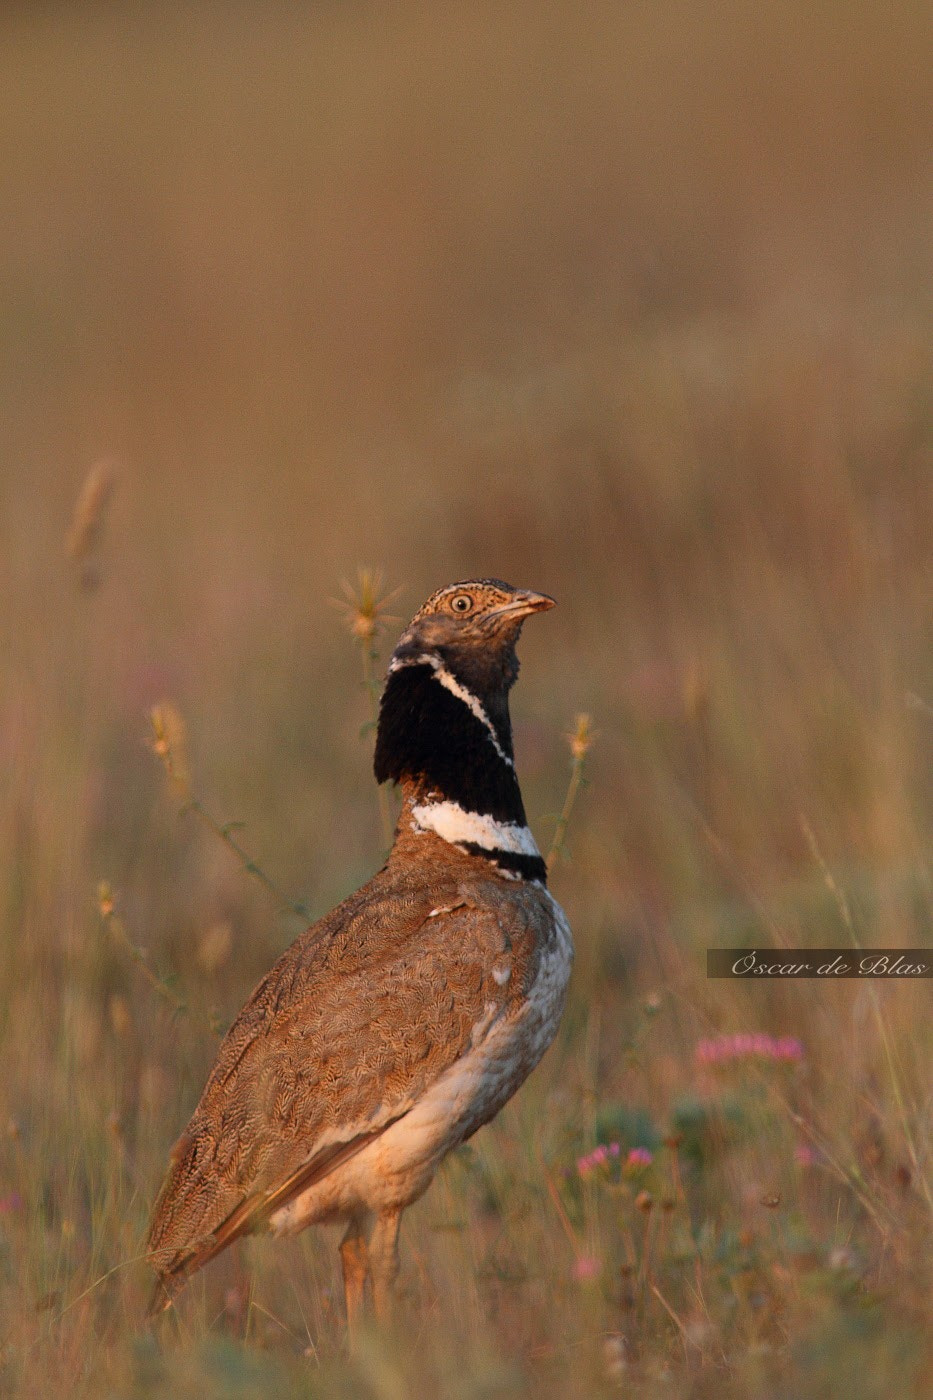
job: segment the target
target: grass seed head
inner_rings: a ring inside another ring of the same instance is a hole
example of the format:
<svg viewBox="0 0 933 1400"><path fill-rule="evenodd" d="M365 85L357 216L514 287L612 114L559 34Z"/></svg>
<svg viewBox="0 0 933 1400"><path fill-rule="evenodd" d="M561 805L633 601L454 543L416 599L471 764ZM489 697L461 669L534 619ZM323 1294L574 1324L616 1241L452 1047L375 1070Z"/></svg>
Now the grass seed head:
<svg viewBox="0 0 933 1400"><path fill-rule="evenodd" d="M66 551L69 558L79 566L82 586L91 589L99 582L99 574L94 565L94 557L99 549L106 520L107 509L114 490L116 479L115 463L111 460L103 458L92 466L83 483L76 502L66 541Z"/></svg>

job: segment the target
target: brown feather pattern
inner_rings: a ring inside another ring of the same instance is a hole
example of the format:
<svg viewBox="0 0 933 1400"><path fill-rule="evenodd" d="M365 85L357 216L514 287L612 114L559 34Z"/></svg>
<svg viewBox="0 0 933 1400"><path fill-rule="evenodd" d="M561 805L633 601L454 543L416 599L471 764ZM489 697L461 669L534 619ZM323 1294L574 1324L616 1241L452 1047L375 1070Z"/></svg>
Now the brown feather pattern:
<svg viewBox="0 0 933 1400"><path fill-rule="evenodd" d="M400 1116L470 1047L473 1030L491 1003L499 1014L522 999L536 972L536 934L518 898L501 902L504 881L489 875L487 863L459 853L435 837L397 842L392 859L372 880L297 939L261 981L225 1037L198 1107L172 1154L171 1167L155 1208L148 1244L150 1258L166 1285L175 1277L176 1286L238 1236L264 1225L272 1211L372 1140ZM504 986L491 975L506 957L512 972Z"/></svg>

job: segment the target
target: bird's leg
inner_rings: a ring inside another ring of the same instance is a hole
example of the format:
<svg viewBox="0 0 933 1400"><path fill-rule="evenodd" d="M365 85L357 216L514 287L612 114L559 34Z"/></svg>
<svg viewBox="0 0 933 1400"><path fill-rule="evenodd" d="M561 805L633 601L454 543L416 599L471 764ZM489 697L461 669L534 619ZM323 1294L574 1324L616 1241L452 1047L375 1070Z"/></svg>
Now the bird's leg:
<svg viewBox="0 0 933 1400"><path fill-rule="evenodd" d="M357 1331L364 1305L366 1281L370 1271L369 1253L359 1219L352 1219L340 1245L349 1335L352 1341Z"/></svg>
<svg viewBox="0 0 933 1400"><path fill-rule="evenodd" d="M401 1214L401 1210L396 1208L379 1214L373 1226L369 1240L369 1256L373 1283L375 1315L380 1324L391 1320L394 1301L394 1286L399 1270L398 1240Z"/></svg>

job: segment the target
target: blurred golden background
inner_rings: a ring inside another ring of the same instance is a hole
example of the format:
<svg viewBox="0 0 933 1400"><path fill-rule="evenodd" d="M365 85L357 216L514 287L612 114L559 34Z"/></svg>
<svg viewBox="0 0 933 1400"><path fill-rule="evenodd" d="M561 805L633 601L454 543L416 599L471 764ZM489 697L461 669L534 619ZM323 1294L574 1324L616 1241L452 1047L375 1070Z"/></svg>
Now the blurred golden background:
<svg viewBox="0 0 933 1400"><path fill-rule="evenodd" d="M561 607L527 632L513 708L526 807L543 845L563 799L573 714L590 711L598 735L554 887L577 931L578 965L563 1040L519 1099L411 1216L409 1286L438 1333L415 1357L390 1352L356 1372L341 1363L330 1240L255 1252L258 1302L222 1360L237 1384L297 1393L603 1394L624 1377L643 1394L770 1393L789 1375L796 1394L885 1376L887 1395L920 1383L928 1194L930 1003L925 987L706 984L702 951L712 942L847 944L930 945L933 704L931 350L931 17L923 4L509 3L9 7L0 27L0 398L4 428L0 492L0 1124L0 1383L19 1393L203 1394L220 1363L208 1325L237 1291L220 1264L199 1293L195 1321L159 1353L131 1338L145 1270L101 1276L138 1253L147 1207L214 1052L202 1010L226 1021L296 928L193 817L181 817L147 743L149 707L170 698L185 718L195 791L284 890L319 914L371 873L382 852L358 654L331 599L368 564L402 589L380 649L434 587L488 573L556 595ZM776 1158L790 1119L723 1155L715 1187L691 1200L692 1244L640 1263L631 1306L613 1254L619 1202L562 1221L545 1186L598 1138L601 1105L643 1105L662 1127L692 1084L694 1039L719 1029L799 1034L807 1049L806 1111L835 1163L814 1198ZM790 1222L753 1270L763 1308L739 1301L729 1269L693 1343L685 1278L748 1224L746 1195L775 1168ZM126 934L190 1010L176 1017L99 916L94 889L109 880ZM853 1240L852 1295L884 1321L859 1330L827 1258ZM574 1276L572 1232L606 1262L601 1286ZM518 1281L490 1264L503 1238L525 1272Z"/></svg>

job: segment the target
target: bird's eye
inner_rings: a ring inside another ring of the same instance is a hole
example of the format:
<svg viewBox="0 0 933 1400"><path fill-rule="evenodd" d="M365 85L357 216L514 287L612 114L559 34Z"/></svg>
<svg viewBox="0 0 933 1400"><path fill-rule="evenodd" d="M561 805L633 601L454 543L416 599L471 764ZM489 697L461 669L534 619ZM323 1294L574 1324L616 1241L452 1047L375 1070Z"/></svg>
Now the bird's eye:
<svg viewBox="0 0 933 1400"><path fill-rule="evenodd" d="M473 607L473 598L468 594L462 593L455 596L452 600L450 605L452 610L463 615Z"/></svg>

